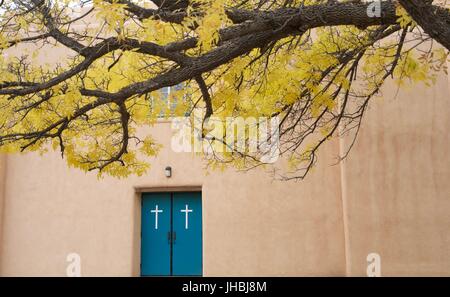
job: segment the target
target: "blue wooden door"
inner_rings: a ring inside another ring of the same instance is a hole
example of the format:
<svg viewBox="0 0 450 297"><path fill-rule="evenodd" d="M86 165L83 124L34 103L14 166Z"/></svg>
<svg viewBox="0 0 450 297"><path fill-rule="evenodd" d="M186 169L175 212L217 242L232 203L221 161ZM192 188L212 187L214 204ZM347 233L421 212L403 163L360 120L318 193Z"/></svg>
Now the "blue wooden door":
<svg viewBox="0 0 450 297"><path fill-rule="evenodd" d="M202 216L201 193L191 192L181 193L158 193L144 194L142 198L142 208L141 269L141 276L164 276L175 275L198 276L202 275Z"/></svg>
<svg viewBox="0 0 450 297"><path fill-rule="evenodd" d="M141 275L146 276L167 276L171 274L171 242L170 238L171 232L171 193L153 193L151 194L144 194L142 198L141 221L142 219L141 228Z"/></svg>
<svg viewBox="0 0 450 297"><path fill-rule="evenodd" d="M173 244L173 275L182 276L198 276L202 275L202 214L201 193L173 193L173 207L172 211L174 239Z"/></svg>

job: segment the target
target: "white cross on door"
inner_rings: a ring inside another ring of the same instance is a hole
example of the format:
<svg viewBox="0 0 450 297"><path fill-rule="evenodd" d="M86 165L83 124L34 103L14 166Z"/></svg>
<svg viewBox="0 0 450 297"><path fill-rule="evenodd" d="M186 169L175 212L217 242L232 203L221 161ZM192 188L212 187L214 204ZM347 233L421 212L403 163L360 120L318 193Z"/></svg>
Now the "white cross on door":
<svg viewBox="0 0 450 297"><path fill-rule="evenodd" d="M185 229L188 229L188 214L191 212L193 212L193 210L188 208L188 206L186 203L185 209L180 210L180 211L185 213Z"/></svg>
<svg viewBox="0 0 450 297"><path fill-rule="evenodd" d="M158 207L158 205L156 205L154 210L151 210L151 213L155 213L155 229L158 229L158 213L162 213L163 211L164 210L159 210Z"/></svg>

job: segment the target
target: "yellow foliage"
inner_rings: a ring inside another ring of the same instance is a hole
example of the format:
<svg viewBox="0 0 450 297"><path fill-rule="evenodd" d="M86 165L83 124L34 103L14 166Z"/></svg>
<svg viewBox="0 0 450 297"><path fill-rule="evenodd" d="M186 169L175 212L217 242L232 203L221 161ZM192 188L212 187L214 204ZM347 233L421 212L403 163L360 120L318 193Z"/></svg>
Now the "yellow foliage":
<svg viewBox="0 0 450 297"><path fill-rule="evenodd" d="M68 165L87 171L93 168L101 168L99 175L107 174L121 178L131 174L143 175L149 167L145 158L156 156L160 148L151 137L136 141L138 126L151 125L161 117L185 116L194 106L199 109L206 108L199 87L194 79L184 82L180 89L173 88L169 96L156 89L148 94L138 93L124 101L130 117L128 124L130 145L120 159L102 167L120 151L123 140L122 115L116 102L110 102L75 118L74 112L79 108L96 102L97 97L82 96L80 89L84 88L114 93L119 92L131 84L147 81L159 74L182 67L174 62L159 57L147 55L122 47L98 59L86 70L43 91L15 98L0 95L0 135L17 135L39 131L65 118L72 120L60 136L37 141L31 145L27 139L16 140L12 137L0 145L1 152L17 152L24 148L43 152L49 147L55 150L63 149ZM361 30L353 26L320 27L309 31L303 36L280 39L272 51L259 47L203 75L210 92L215 116L221 119L228 117L270 117L276 114L282 115L288 107L311 100L304 110L308 118L316 119L325 111L336 111L337 102L346 91L365 97L376 90L383 81L386 72L396 59L397 40L385 41L369 46L371 29ZM191 0L187 16L180 25L157 19L131 20L126 10L126 5L116 0L110 1L94 0L95 15L101 24L88 29L86 38L81 41L88 44L110 36L118 37L119 41L131 38L163 46L190 37L198 37L197 47L179 53L198 57L219 46L219 31L231 23L226 16L226 8L233 5L233 0ZM19 55L5 57L4 52L11 42L44 25L41 21L18 15L14 19L14 32L0 32L0 82L18 81L18 72L22 81L42 83L84 62L83 56L69 56L57 66L33 64L23 71ZM393 76L401 86L410 81L431 84L436 78L436 70L447 69L448 51L434 48L429 55L420 57L414 50L400 55ZM349 75L355 59L342 63L342 53L358 52L361 48L367 48L359 63L359 87L355 87ZM400 27L415 26L414 20L398 5L397 12ZM289 162L293 168L308 160L313 146L309 146L300 156L290 158ZM262 5L261 10L282 7L287 1L279 0ZM318 0L290 0L293 5L325 3ZM242 8L253 8L262 1L251 0L244 3ZM331 131L330 126L322 125L319 130L324 137ZM237 158L235 165L239 168L245 168L245 160ZM211 167L225 168L224 164L212 160ZM57 125L45 133L56 134L61 125ZM61 25L61 32L74 32L69 26ZM195 14L194 5L200 5L203 15ZM32 60L38 60L38 50L30 53ZM236 157L227 151L222 156L226 159ZM52 98L41 102L46 90ZM13 12L2 11L2 21ZM63 0L66 5L74 5L79 1ZM54 9L64 5L55 1ZM336 90L341 90L340 96L334 96ZM37 105L29 110L23 107Z"/></svg>

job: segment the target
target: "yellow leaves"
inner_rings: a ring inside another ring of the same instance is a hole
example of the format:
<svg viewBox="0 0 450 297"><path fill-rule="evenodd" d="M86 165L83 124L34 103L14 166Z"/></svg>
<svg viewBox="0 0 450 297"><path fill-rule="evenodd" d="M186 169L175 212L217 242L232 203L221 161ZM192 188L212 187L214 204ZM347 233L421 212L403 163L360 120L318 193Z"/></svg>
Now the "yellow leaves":
<svg viewBox="0 0 450 297"><path fill-rule="evenodd" d="M396 14L398 17L398 22L402 28L405 28L410 25L413 27L416 27L417 25L417 24L407 12L399 3L397 6L396 4Z"/></svg>
<svg viewBox="0 0 450 297"><path fill-rule="evenodd" d="M147 136L143 141L141 146L139 150L145 155L151 157L155 156L159 151L161 147L161 145L155 143L155 141L149 136Z"/></svg>
<svg viewBox="0 0 450 297"><path fill-rule="evenodd" d="M8 40L0 31L0 50L7 48L9 44Z"/></svg>
<svg viewBox="0 0 450 297"><path fill-rule="evenodd" d="M100 88L110 92L117 92L122 88L132 83L148 79L150 76L144 71L140 71L145 65L146 60L142 60L143 55L132 51L124 51L126 52L115 51L114 55L110 54L94 62L87 72L86 76L83 80L87 88L95 89Z"/></svg>
<svg viewBox="0 0 450 297"><path fill-rule="evenodd" d="M79 121L76 125L76 130L67 130L63 135L65 147L64 155L69 166L73 167L86 171L96 168L102 169L98 173L98 178L108 175L119 178L125 178L131 174L142 175L148 170L149 166L144 160L140 160L139 152L146 156L152 156L157 153L158 147L151 138L147 138L140 143L138 148L130 139L126 153L121 154L123 139L121 128L121 124L113 119L119 115L111 116L111 115L103 117L99 114L95 115L91 114L91 124ZM58 141L54 140L52 144L54 149L57 149L59 145ZM130 135L136 133L133 128L129 126ZM92 125L95 121L99 124Z"/></svg>
<svg viewBox="0 0 450 297"><path fill-rule="evenodd" d="M17 24L19 25L21 29L26 31L28 28L28 24L29 24L25 18L26 17L20 16L19 15L16 19Z"/></svg>
<svg viewBox="0 0 450 297"><path fill-rule="evenodd" d="M414 57L412 53L404 55L400 58L399 64L394 73L396 78L396 83L404 87L406 81L413 82L422 82L426 85L429 86L434 83L436 78L433 72L430 71L430 64L426 61L423 60L421 61Z"/></svg>
<svg viewBox="0 0 450 297"><path fill-rule="evenodd" d="M444 63L449 59L450 55L450 51L446 50L446 49L442 47L440 48L435 49L433 53L436 59L441 62Z"/></svg>
<svg viewBox="0 0 450 297"><path fill-rule="evenodd" d="M434 53L438 64L439 65L435 66L436 71L442 70L447 76L448 74L448 65L450 65L450 52L443 48L439 48L434 51Z"/></svg>
<svg viewBox="0 0 450 297"><path fill-rule="evenodd" d="M378 88L395 58L398 40L393 39L389 42L381 42L373 47L366 44L376 31L375 27L360 30L353 26L339 26L319 28L306 32L302 37L290 36L279 40L273 48L255 49L213 70L203 74L210 91L215 116L222 120L228 117L254 118L271 116L275 114L286 115L288 110L293 113L304 114L307 118L301 125L305 127L326 111L334 111L337 102L347 90L353 95L362 97ZM124 46L96 60L89 68L51 88L52 98L27 114L15 111L24 105L38 102L45 93L8 99L0 96L1 107L0 124L3 133L17 133L38 131L59 120L67 117L72 120L62 136L66 150L65 155L70 165L84 170L102 168L100 175L107 174L118 177L124 177L130 174L143 175L149 166L139 159L155 156L160 148L150 136L141 141L137 140L136 131L140 126L153 124L160 117L183 116L194 107L204 110L206 106L198 86L192 79L180 88L162 94L160 90L144 95L139 93L126 99L125 104L130 115L129 130L129 146L126 153L116 158L117 154L122 151L123 135L122 118L116 103L106 104L74 119L74 110L99 99L81 96L79 89L83 88L114 93L133 83L147 81L162 73L170 74L186 67L189 71L189 64L181 65L156 56L142 54ZM94 45L112 35L121 40L127 37L135 39L141 44L146 41L162 45L196 36L199 40L196 47L179 53L197 57L214 48L219 40L219 29L229 25L224 9L235 4L233 0L191 0L183 24L174 24L151 18L132 21L125 11L125 5L115 1L94 0L95 10L102 24L93 24L96 29L80 32L59 21L60 30L85 44ZM448 52L441 50L424 58L403 54L394 73L401 84L406 80L432 82L435 77L430 73L447 67ZM63 62L56 68L30 66L23 71L24 63L0 61L0 80L38 82L46 81L81 62L84 57L77 57ZM357 76L362 93L351 83L348 73L355 61L359 61ZM295 168L300 162L309 161L314 147L306 147L305 152L290 160ZM327 136L333 127L324 123L329 113L322 118L314 136ZM60 147L59 138L35 143L30 149L41 149L47 144L56 150ZM406 12L399 7L397 11L402 28L413 22ZM8 39L20 37L9 32L0 34L0 48L8 46ZM27 142L23 140L1 147L2 150L16 151ZM296 0L288 2L293 5L325 3L320 0ZM260 10L274 9L287 3L283 0L272 2L273 8L263 3ZM27 19L18 17L15 23L26 31ZM242 8L254 7L262 1L250 0L243 4ZM245 168L245 160L239 158L234 164L239 168ZM214 131L212 125L203 129L207 134ZM222 156L226 159L234 158L233 154L227 152ZM351 54L355 56L344 64L342 60ZM365 53L361 61L355 58L358 53ZM213 162L213 166L221 167L223 164ZM370 46L365 52L360 49L365 46ZM410 39L406 39L406 46L410 45ZM85 38L77 35L86 33ZM55 127L50 133L58 132ZM41 58L33 55L36 61ZM105 22L107 30L102 29ZM72 0L63 0L67 4Z"/></svg>
<svg viewBox="0 0 450 297"><path fill-rule="evenodd" d="M138 124L148 124L150 115L150 104L151 103L143 101L145 102L143 104L135 105L130 111L131 116L134 121Z"/></svg>
<svg viewBox="0 0 450 297"><path fill-rule="evenodd" d="M70 119L73 115L78 105L78 103L82 97L82 96L79 91L78 88L73 88L68 90L65 94L60 96L61 100L59 103L58 110L61 115Z"/></svg>
<svg viewBox="0 0 450 297"><path fill-rule="evenodd" d="M204 18L201 24L196 31L199 37L199 42L201 46L204 51L208 51L212 48L214 44L216 44L219 38L218 29L221 23L221 21L218 16L214 14Z"/></svg>
<svg viewBox="0 0 450 297"><path fill-rule="evenodd" d="M404 75L408 76L412 75L418 71L419 69L419 65L416 60L411 57L411 55L406 55L402 60L402 70Z"/></svg>
<svg viewBox="0 0 450 297"><path fill-rule="evenodd" d="M345 76L343 72L340 72L339 74L335 76L334 83L335 85L339 86L345 91L349 90L350 88L350 83L349 79Z"/></svg>
<svg viewBox="0 0 450 297"><path fill-rule="evenodd" d="M317 117L325 109L332 110L336 105L330 92L336 88L334 87L327 91L322 91L326 84L321 81L323 71L339 64L337 58L332 54L324 54L324 48L335 50L332 46L322 45L325 41L314 43L305 48L278 48L277 54L254 61L261 53L252 51L248 56L235 59L232 63L218 70L218 74L224 72L218 82L211 76L209 83L215 85L213 100L215 115L224 116L269 116L275 113L281 112L284 108L302 100L306 92L310 98L314 98L313 104L309 106L311 115ZM350 89L350 83L344 74L345 69L340 75L336 75L334 85L341 86L342 90ZM331 72L329 76L333 77L335 72ZM354 32L350 31L349 36L353 36ZM329 36L325 40L329 43ZM354 39L359 40L358 35Z"/></svg>
<svg viewBox="0 0 450 297"><path fill-rule="evenodd" d="M374 89L378 87L382 82L385 75L388 70L387 65L391 65L394 61L396 53L396 49L397 45L393 42L389 41L377 48L368 49L362 61L360 69L361 69L360 74L363 79L364 89L367 89L367 95Z"/></svg>
<svg viewBox="0 0 450 297"><path fill-rule="evenodd" d="M97 176L99 179L104 177L105 174L114 177L119 178L127 178L130 174L134 174L138 176L142 176L147 172L150 167L149 163L143 162L138 160L135 152L128 152L123 154L121 160L113 162L108 165L98 172Z"/></svg>
<svg viewBox="0 0 450 297"><path fill-rule="evenodd" d="M326 92L325 93L321 93L316 96L313 100L311 108L311 115L314 117L318 117L324 110L325 109L329 109L329 110L333 109L335 105L335 100L334 102L332 95Z"/></svg>
<svg viewBox="0 0 450 297"><path fill-rule="evenodd" d="M227 19L225 12L225 0L198 0L194 2L199 2L203 5L208 7L205 10L205 16L199 21L199 25L196 30L196 32L199 38L199 43L201 47L204 51L208 51L218 42L219 38L219 30L225 23Z"/></svg>
<svg viewBox="0 0 450 297"><path fill-rule="evenodd" d="M111 4L106 1L100 0L94 0L94 5L97 10L96 16L100 20L105 21L107 25L110 32L115 32L119 31L118 36L123 35L124 31L124 25L127 18L125 14L125 10L126 4L120 4L117 0L113 0Z"/></svg>
<svg viewBox="0 0 450 297"><path fill-rule="evenodd" d="M180 32L182 32L182 29L180 25L171 24L160 20L147 19L142 22L142 29L139 33L139 35L144 41L158 43L156 44L164 45L171 42L177 40L177 37L180 37Z"/></svg>
<svg viewBox="0 0 450 297"><path fill-rule="evenodd" d="M298 101L299 96L299 92L298 91L296 92L287 92L284 97L285 100L284 101L288 104L293 104L297 99Z"/></svg>
<svg viewBox="0 0 450 297"><path fill-rule="evenodd" d="M288 157L287 162L287 166L288 170L293 171L294 171L302 164L303 160L297 156L293 154L292 154Z"/></svg>

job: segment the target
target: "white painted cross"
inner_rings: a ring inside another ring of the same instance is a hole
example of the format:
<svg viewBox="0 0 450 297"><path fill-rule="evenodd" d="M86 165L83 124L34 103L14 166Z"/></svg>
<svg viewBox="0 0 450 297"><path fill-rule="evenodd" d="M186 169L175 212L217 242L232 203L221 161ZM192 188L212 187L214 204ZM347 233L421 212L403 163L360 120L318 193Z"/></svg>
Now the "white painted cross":
<svg viewBox="0 0 450 297"><path fill-rule="evenodd" d="M179 211L186 213L185 214L185 229L188 229L188 216L189 212L193 212L193 210L188 208L188 206L186 203L186 208Z"/></svg>
<svg viewBox="0 0 450 297"><path fill-rule="evenodd" d="M156 205L154 210L151 210L151 213L155 213L155 229L158 229L158 213L162 213L163 211L164 210L159 210L158 207L158 205Z"/></svg>

